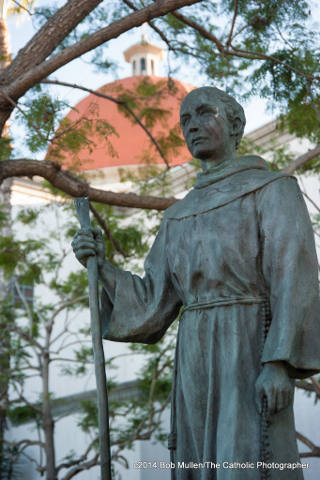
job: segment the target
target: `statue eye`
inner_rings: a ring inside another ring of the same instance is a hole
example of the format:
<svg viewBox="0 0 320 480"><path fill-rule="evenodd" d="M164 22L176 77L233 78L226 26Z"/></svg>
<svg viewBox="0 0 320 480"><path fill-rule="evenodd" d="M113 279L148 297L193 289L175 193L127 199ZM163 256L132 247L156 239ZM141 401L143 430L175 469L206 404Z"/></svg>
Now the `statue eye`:
<svg viewBox="0 0 320 480"><path fill-rule="evenodd" d="M186 125L188 122L190 118L189 116L185 116L181 118L181 122L180 122L182 127L186 126Z"/></svg>

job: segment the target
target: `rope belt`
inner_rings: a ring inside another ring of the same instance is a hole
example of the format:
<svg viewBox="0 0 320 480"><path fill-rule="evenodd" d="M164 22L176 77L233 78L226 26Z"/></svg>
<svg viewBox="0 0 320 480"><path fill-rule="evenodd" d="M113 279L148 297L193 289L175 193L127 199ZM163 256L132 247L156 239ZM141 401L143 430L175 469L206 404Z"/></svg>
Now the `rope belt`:
<svg viewBox="0 0 320 480"><path fill-rule="evenodd" d="M234 297L219 297L211 301L207 302L202 302L194 303L184 306L182 312L203 309L207 309L215 307L224 306L229 306L237 304L261 304L266 302L266 297L256 297L252 296L244 297L245 296L238 297L234 296Z"/></svg>

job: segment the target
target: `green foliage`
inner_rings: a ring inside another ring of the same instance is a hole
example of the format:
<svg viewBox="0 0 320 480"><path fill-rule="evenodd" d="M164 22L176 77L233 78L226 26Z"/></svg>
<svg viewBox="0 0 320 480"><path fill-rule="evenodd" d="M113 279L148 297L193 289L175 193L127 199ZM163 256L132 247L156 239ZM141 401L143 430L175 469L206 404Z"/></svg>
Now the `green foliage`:
<svg viewBox="0 0 320 480"><path fill-rule="evenodd" d="M28 282L32 278L35 282L39 282L41 275L41 269L35 260L35 256L39 250L43 247L43 241L39 240L33 240L21 241L15 240L13 236L11 235L6 237L4 236L0 238L0 266L7 278L11 277L17 269L19 273L19 276ZM26 263L22 262L26 261Z"/></svg>
<svg viewBox="0 0 320 480"><path fill-rule="evenodd" d="M90 400L86 400L81 402L83 415L81 419L78 424L78 425L83 431L88 433L92 431L92 429L97 430L98 428L98 416L97 405L95 401Z"/></svg>
<svg viewBox="0 0 320 480"><path fill-rule="evenodd" d="M8 210L6 205L0 205L0 228L1 228L7 224L8 218Z"/></svg>
<svg viewBox="0 0 320 480"><path fill-rule="evenodd" d="M17 426L32 421L40 428L44 428L43 405L43 393L39 394L40 400L25 402L24 391L30 376L39 375L39 385L43 380L43 361L49 360L49 365L56 365L61 375L65 375L72 379L93 372L93 354L90 329L86 323L76 321L81 310L88 308L87 287L87 272L83 267L73 270L63 270L71 251L68 245L78 226L73 219L75 215L72 206L68 203L60 206L54 204L43 207L21 209L15 219L16 230L24 228L24 240L19 240L13 235L2 238L0 249L2 253L0 267L9 274L24 282L30 281L41 286L42 296L35 294L34 302L29 311L13 308L10 300L1 303L1 318L6 319L6 324L2 321L2 332L6 329L11 360L10 364L1 356L5 368L1 369L0 382L8 381L14 393L10 399L8 414L11 422ZM164 437L161 427L161 402L167 405L170 388L170 370L172 361L169 357L169 351L165 342L155 345L145 346L146 362L140 373L137 388L139 394L124 400L117 396L110 402L111 434L119 455L127 448L132 448L136 439L149 439L157 429L159 439ZM149 237L155 230L154 224L149 230L145 228L145 217L129 222L123 214L117 213L111 207L105 208L95 203L95 206L110 232L111 237L106 239L106 246L113 258L113 263L120 264L144 256L148 248ZM97 419L96 402L83 402L78 422L81 429L93 438L97 435ZM117 357L106 359L106 367L109 373L108 390L112 393L116 386L115 380L110 377L110 372L117 369ZM60 399L54 398L53 392L49 391L50 407L59 406ZM119 245L129 255L124 260L118 250ZM140 355L139 351L133 346L131 355ZM73 451L65 456L70 460L76 456ZM63 352L69 342L72 348ZM92 448L98 449L98 438ZM154 386L155 374L158 380ZM147 394L151 387L152 395ZM99 225L94 218L93 223Z"/></svg>
<svg viewBox="0 0 320 480"><path fill-rule="evenodd" d="M18 120L27 127L27 132L26 143L32 153L43 151L48 145L48 143L56 130L64 108L68 107L67 103L58 99L52 99L46 92L39 95L39 91L36 96L31 98L25 105L25 109L18 112L17 115Z"/></svg>
<svg viewBox="0 0 320 480"><path fill-rule="evenodd" d="M187 17L198 24L205 33L189 27L171 14L157 20L157 25L169 41L175 60L180 64L190 60L190 67L197 69L202 74L204 83L217 85L242 98L250 98L253 94L269 99L269 107L289 115L287 121L291 132L301 136L306 136L315 142L319 142L319 113L319 86L319 30L316 25L312 25L310 17L310 2L293 2L289 0L272 1L266 0L236 1L228 0L223 2L202 1L200 5L190 7ZM235 20L233 31L229 30Z"/></svg>
<svg viewBox="0 0 320 480"><path fill-rule="evenodd" d="M5 160L9 160L10 158L12 149L11 144L11 138L7 137L1 137L0 140L0 162Z"/></svg>
<svg viewBox="0 0 320 480"><path fill-rule="evenodd" d="M17 217L17 221L18 221L25 225L28 225L36 221L39 215L40 211L33 208L27 208L18 212Z"/></svg>
<svg viewBox="0 0 320 480"><path fill-rule="evenodd" d="M13 425L17 426L22 425L26 423L31 421L35 421L37 423L41 422L40 421L40 414L34 410L35 409L27 405L21 405L9 409L8 412L8 416ZM38 404L38 408L42 405Z"/></svg>

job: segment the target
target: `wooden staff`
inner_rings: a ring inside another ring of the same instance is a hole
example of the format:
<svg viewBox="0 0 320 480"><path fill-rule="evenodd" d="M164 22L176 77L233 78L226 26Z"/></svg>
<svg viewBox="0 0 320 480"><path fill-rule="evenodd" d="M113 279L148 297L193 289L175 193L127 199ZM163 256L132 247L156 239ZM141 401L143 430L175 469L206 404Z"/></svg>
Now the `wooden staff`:
<svg viewBox="0 0 320 480"><path fill-rule="evenodd" d="M111 480L111 464L110 447L109 424L108 402L104 353L102 343L101 326L100 322L99 303L98 280L98 269L96 256L89 256L87 262L88 279L89 289L89 299L91 323L91 328L93 347L95 370L97 390L98 417L101 472L101 480ZM91 226L89 211L89 201L87 197L75 198L74 204L81 227L88 230Z"/></svg>

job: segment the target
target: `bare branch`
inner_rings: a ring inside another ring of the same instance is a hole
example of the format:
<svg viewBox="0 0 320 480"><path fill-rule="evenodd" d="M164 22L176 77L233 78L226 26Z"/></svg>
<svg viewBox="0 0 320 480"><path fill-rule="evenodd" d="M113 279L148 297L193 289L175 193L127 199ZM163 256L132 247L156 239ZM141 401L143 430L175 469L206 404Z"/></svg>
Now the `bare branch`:
<svg viewBox="0 0 320 480"><path fill-rule="evenodd" d="M25 297L22 292L18 281L14 277L14 285L21 300L27 313L27 314L29 321L29 325L31 338L33 335L32 329L33 325L33 318L31 310L29 305Z"/></svg>
<svg viewBox="0 0 320 480"><path fill-rule="evenodd" d="M61 166L49 161L43 161L23 159L16 159L14 160L5 160L0 163L0 185L5 178L14 177L28 177L39 176L49 181L51 185L59 189L72 197L88 196L90 200L111 205L123 207L147 209L153 209L161 211L166 209L177 201L173 196L169 198L137 195L133 193L118 193L97 189L92 187L87 183L70 172L61 168Z"/></svg>
<svg viewBox="0 0 320 480"><path fill-rule="evenodd" d="M14 4L15 3L21 10L24 10L27 14L28 12L28 15L32 16L35 14L31 12L32 11L27 8L27 7L23 5L19 2L15 0L12 0Z"/></svg>
<svg viewBox="0 0 320 480"><path fill-rule="evenodd" d="M30 403L27 398L26 398L22 392L18 392L16 387L13 384L13 387L19 397L19 401L23 403L29 407L32 410L40 415L42 415L42 409L35 404Z"/></svg>
<svg viewBox="0 0 320 480"><path fill-rule="evenodd" d="M177 12L171 12L172 15L179 20L197 31L205 38L215 43L220 53L224 55L226 53L225 48L223 44L216 36L209 32L203 27L201 25L182 14Z"/></svg>
<svg viewBox="0 0 320 480"><path fill-rule="evenodd" d="M122 249L112 235L104 220L93 206L91 203L89 203L90 209L94 215L105 234L107 238L108 238L115 249L119 253L126 258L128 257L127 253L123 250Z"/></svg>
<svg viewBox="0 0 320 480"><path fill-rule="evenodd" d="M18 444L22 445L22 446L14 455L11 451L5 453L11 459L12 463L15 463L21 455L22 455L32 462L35 463L37 470L40 468L39 463L25 452L26 448L30 447L31 446L39 446L41 452L41 449L45 447L44 446L43 442L39 441L23 440L17 443L15 442L11 442L3 439L3 443L9 446L13 447L17 447Z"/></svg>
<svg viewBox="0 0 320 480"><path fill-rule="evenodd" d="M160 37L167 45L169 49L169 50L173 50L169 41L162 31L151 21L148 22L148 24ZM123 0L124 3L132 9L132 10L136 11L139 9L129 0Z"/></svg>
<svg viewBox="0 0 320 480"><path fill-rule="evenodd" d="M60 356L55 358L51 357L50 359L50 363L57 361L60 362L60 361L62 362L73 363L80 364L83 362L80 360L70 358L62 357L61 358ZM87 360L86 363L87 364L94 365L94 362L92 361Z"/></svg>
<svg viewBox="0 0 320 480"><path fill-rule="evenodd" d="M90 461L81 463L76 466L72 469L63 477L62 476L62 480L70 480L76 475L81 472L85 470L88 470L94 466L99 465L99 453L97 453Z"/></svg>
<svg viewBox="0 0 320 480"><path fill-rule="evenodd" d="M37 349L42 352L44 350L43 349L42 345L38 342L29 334L19 327L13 324L11 324L9 328L23 338L33 346Z"/></svg>
<svg viewBox="0 0 320 480"><path fill-rule="evenodd" d="M20 453L26 448L30 446L38 445L39 446L44 447L44 443L41 441L34 441L27 439L23 439L17 442L12 442L5 440L4 439L4 443L10 446L13 446L18 448L21 447L20 452Z"/></svg>
<svg viewBox="0 0 320 480"><path fill-rule="evenodd" d="M227 47L230 47L232 41L234 29L236 21L236 18L238 14L238 0L235 0L234 12L233 16L232 23L229 35L226 43Z"/></svg>
<svg viewBox="0 0 320 480"><path fill-rule="evenodd" d="M126 102L111 96L98 91L93 90L76 84L71 84L66 82L62 82L55 80L51 80L47 79L42 81L41 83L48 84L59 85L82 90L94 95L108 100L120 105L125 108L128 113L145 132L149 137L151 141L154 145L167 167L168 170L170 167L167 159L157 141L152 134L148 128L143 124L139 118L127 104Z"/></svg>
<svg viewBox="0 0 320 480"><path fill-rule="evenodd" d="M306 164L306 163L319 155L320 155L320 146L318 145L313 149L302 155L289 164L287 167L282 170L285 173L291 174L292 173L297 169L301 167Z"/></svg>
<svg viewBox="0 0 320 480"><path fill-rule="evenodd" d="M79 464L83 462L87 459L88 455L94 446L95 443L97 439L95 439L91 441L88 446L84 453L79 457L77 459L62 463L61 464L57 466L57 471L58 473L61 469L68 468L69 468L75 465Z"/></svg>
<svg viewBox="0 0 320 480"><path fill-rule="evenodd" d="M304 452L300 453L300 457L302 458L311 457L320 457L320 447L313 444L313 442L309 439L297 431L296 434L297 439L303 443L310 448L311 452Z"/></svg>
<svg viewBox="0 0 320 480"><path fill-rule="evenodd" d="M320 208L310 196L304 191L302 192L305 197L314 207L318 212L320 212Z"/></svg>
<svg viewBox="0 0 320 480"><path fill-rule="evenodd" d="M300 380L296 380L295 382L295 386L300 389L310 392L314 392L314 388L312 384L309 382L304 381Z"/></svg>
<svg viewBox="0 0 320 480"><path fill-rule="evenodd" d="M84 295L77 297L64 302L64 303L60 305L58 309L53 313L47 325L48 332L50 330L52 330L53 325L56 318L63 310L78 302L87 298L87 295Z"/></svg>
<svg viewBox="0 0 320 480"><path fill-rule="evenodd" d="M317 395L320 399L320 386L319 382L314 378L316 377L311 377L310 379Z"/></svg>

